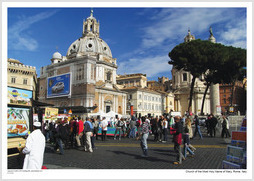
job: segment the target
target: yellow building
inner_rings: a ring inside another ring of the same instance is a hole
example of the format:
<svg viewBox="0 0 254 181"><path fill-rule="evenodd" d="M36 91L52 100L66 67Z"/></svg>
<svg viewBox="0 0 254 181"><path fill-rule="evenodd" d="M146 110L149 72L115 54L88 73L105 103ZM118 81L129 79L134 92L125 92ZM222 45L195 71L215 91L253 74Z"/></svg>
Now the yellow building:
<svg viewBox="0 0 254 181"><path fill-rule="evenodd" d="M147 81L146 74L136 73L138 74L131 74L121 75L117 75L116 80L118 85L120 85L124 87L124 88L127 87L132 87L134 86L143 88L147 87Z"/></svg>
<svg viewBox="0 0 254 181"><path fill-rule="evenodd" d="M9 58L7 61L7 83L8 87L13 87L21 89L29 90L33 92L33 99L35 99L36 93L37 76L36 72L36 68L31 66L25 65L19 61L14 59Z"/></svg>
<svg viewBox="0 0 254 181"><path fill-rule="evenodd" d="M170 92L165 92L167 86L164 86L164 83L169 81L166 77L158 78L159 82L153 81L147 81L146 74L127 74L125 75L121 75L117 76L116 80L119 85L118 86L122 91L128 92L127 107L127 113L131 115L131 111L130 107L133 106L134 115L138 117L147 115L150 116L159 116L169 112L169 111L174 109L174 95Z"/></svg>

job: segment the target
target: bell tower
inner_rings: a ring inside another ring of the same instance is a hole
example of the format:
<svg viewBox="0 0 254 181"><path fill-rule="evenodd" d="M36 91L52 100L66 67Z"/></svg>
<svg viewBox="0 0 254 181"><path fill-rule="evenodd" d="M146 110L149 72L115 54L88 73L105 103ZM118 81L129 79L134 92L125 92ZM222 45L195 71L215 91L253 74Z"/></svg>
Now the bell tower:
<svg viewBox="0 0 254 181"><path fill-rule="evenodd" d="M85 20L83 22L83 37L89 35L87 36L92 35L93 35L97 37L99 37L99 20L97 23L97 21L93 16L93 10L91 9L90 17L89 17Z"/></svg>

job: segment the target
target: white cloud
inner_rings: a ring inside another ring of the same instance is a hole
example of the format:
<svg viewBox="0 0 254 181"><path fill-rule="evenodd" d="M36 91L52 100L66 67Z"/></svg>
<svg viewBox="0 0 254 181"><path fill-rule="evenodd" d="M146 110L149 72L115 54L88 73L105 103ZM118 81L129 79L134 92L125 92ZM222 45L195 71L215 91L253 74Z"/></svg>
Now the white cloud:
<svg viewBox="0 0 254 181"><path fill-rule="evenodd" d="M175 9L169 8L171 9L162 9L162 11L150 18L155 22L151 26L143 27L144 35L142 42L142 48L151 48L155 46L158 46L163 43L168 43L168 41L172 41L177 40L179 41L180 36L182 42L184 37L187 33L189 27L191 30L192 34L195 33L199 34L207 31L207 36L209 36L208 30L210 25L220 22L227 21L231 20L231 16L225 16L225 9L217 9L205 8L207 9L199 8L187 8ZM200 37L195 37L198 38Z"/></svg>
<svg viewBox="0 0 254 181"><path fill-rule="evenodd" d="M239 14L234 9L230 8L164 8L159 11L146 9L143 13L139 12L139 16L150 15L150 21L148 25L141 28L143 36L138 49L132 52L128 52L121 57L129 61L119 62L119 73L146 73L150 77L155 77L164 72L169 74L171 69L167 63L169 61L168 52L176 45L183 42L189 28L196 38L205 39L209 39L209 28L211 25L217 40L233 46L244 47L246 32L246 26L243 18L239 18ZM140 52L145 52L141 58ZM219 29L213 29L218 26Z"/></svg>
<svg viewBox="0 0 254 181"><path fill-rule="evenodd" d="M236 21L233 27L230 23L226 25L225 30L220 32L220 37L221 43L227 45L231 45L235 47L247 48L246 47L246 33L247 35L246 28L246 22L244 21Z"/></svg>
<svg viewBox="0 0 254 181"><path fill-rule="evenodd" d="M153 77L161 73L165 73L169 74L170 70L171 70L172 66L168 64L169 59L168 56L149 56L151 57L137 58L130 59L127 61L123 62L119 64L118 70L118 74L123 74L128 73L126 74L138 73L142 73L147 75L147 77Z"/></svg>
<svg viewBox="0 0 254 181"><path fill-rule="evenodd" d="M23 15L19 17L19 20L8 29L8 45L9 49L20 50L24 50L33 51L37 49L38 47L38 42L34 38L29 35L29 32L25 31L27 30L31 27L30 26L40 21L48 18L55 14L58 11L52 11L50 12L44 12L37 14L33 16L27 17L23 16Z"/></svg>

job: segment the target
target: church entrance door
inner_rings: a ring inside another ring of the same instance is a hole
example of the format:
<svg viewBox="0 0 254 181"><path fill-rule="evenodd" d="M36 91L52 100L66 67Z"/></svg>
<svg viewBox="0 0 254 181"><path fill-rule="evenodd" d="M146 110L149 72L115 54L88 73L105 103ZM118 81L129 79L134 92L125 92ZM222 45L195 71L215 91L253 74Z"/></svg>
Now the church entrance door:
<svg viewBox="0 0 254 181"><path fill-rule="evenodd" d="M106 113L110 112L110 106L106 106Z"/></svg>

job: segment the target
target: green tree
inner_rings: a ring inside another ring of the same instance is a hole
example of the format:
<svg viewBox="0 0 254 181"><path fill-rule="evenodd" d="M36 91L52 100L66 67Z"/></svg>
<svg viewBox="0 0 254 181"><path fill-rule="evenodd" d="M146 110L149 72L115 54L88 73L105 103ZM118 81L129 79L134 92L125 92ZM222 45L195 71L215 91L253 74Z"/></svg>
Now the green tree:
<svg viewBox="0 0 254 181"><path fill-rule="evenodd" d="M208 91L211 85L211 84L215 84L222 83L224 77L224 82L229 82L229 80L224 76L224 72L223 70L225 66L224 66L227 61L228 58L227 47L221 44L216 43L212 43L210 48L207 52L208 62L207 66L207 70L204 74L204 79L206 87L203 97L201 108L201 115L203 115L203 110L206 97Z"/></svg>
<svg viewBox="0 0 254 181"><path fill-rule="evenodd" d="M203 41L199 39L191 41L190 42L182 43L173 48L171 52L169 52L169 56L171 60L168 63L173 65L177 70L181 70L182 69L191 73L192 77L190 93L190 98L189 102L188 111L189 112L192 105L192 100L195 81L196 79L207 71L208 58L207 53L211 48L213 43L212 43L208 41Z"/></svg>
<svg viewBox="0 0 254 181"><path fill-rule="evenodd" d="M246 72L244 68L246 65L246 50L239 48L231 47L220 44L215 43L213 47L209 53L208 57L209 61L208 66L208 70L204 75L204 77L206 88L203 98L201 110L201 114L203 114L203 109L206 95L208 90L212 83L215 84L221 83L232 84L231 97L230 102L231 100L231 106L232 104L234 91L234 87L235 83L237 80L241 80L241 82L246 75Z"/></svg>

